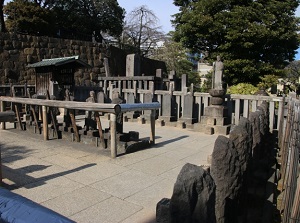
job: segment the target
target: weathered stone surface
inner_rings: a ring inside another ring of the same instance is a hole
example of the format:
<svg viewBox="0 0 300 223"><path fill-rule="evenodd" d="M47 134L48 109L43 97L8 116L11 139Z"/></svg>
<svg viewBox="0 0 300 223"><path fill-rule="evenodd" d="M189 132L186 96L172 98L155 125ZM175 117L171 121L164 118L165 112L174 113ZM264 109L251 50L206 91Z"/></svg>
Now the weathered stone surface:
<svg viewBox="0 0 300 223"><path fill-rule="evenodd" d="M209 92L210 95L214 97L221 97L225 95L226 91L225 89L210 89Z"/></svg>
<svg viewBox="0 0 300 223"><path fill-rule="evenodd" d="M215 213L214 209L215 203L215 185L212 178L207 171L206 171L201 167L192 164L186 163L183 167L177 178L174 188L173 194L170 202L170 206L171 222L192 222L211 223L215 223Z"/></svg>
<svg viewBox="0 0 300 223"><path fill-rule="evenodd" d="M170 203L170 199L166 198L164 198L157 203L156 212L156 222L159 223L169 223L170 221L170 208L169 210Z"/></svg>
<svg viewBox="0 0 300 223"><path fill-rule="evenodd" d="M232 140L233 144L237 151L239 156L240 163L242 170L242 171L246 171L247 167L247 166L252 155L252 128L249 120L245 118L242 117L240 120L239 125L235 127L233 131L230 134L229 139Z"/></svg>
<svg viewBox="0 0 300 223"><path fill-rule="evenodd" d="M250 123L251 123L253 135L253 142L252 146L253 156L254 159L259 159L260 156L261 137L260 126L260 121L259 112L252 112L251 114L250 112L249 119Z"/></svg>
<svg viewBox="0 0 300 223"><path fill-rule="evenodd" d="M214 150L212 154L211 175L215 181L216 187L216 219L218 223L233 223L237 222L238 198L239 193L241 189L241 170L239 162L239 157L238 153L234 147L233 142L225 136L219 136L215 142Z"/></svg>
<svg viewBox="0 0 300 223"><path fill-rule="evenodd" d="M21 77L11 79L5 78L0 78L0 84L6 84L10 81L14 82L23 81L25 77L22 77L21 71L26 70L27 63L33 63L41 61L43 59L78 55L86 62L95 66L97 70L96 74L100 74L100 70L103 66L102 61L99 61L99 52L107 50L108 49L103 49L102 45L76 40L67 40L55 38L31 36L29 35L16 35L8 33L0 33L1 50L0 55L0 70L4 71L6 69L12 70L16 73L21 75ZM114 47L110 47L111 59L113 63L109 65L113 67L113 71L116 75L125 76L126 55L121 55L120 50L115 50ZM82 72L87 74L75 78L77 85L83 84L85 80L89 79L89 73L92 72L88 69L84 69ZM31 75L29 80L26 78L28 84L31 83L35 83L35 75Z"/></svg>
<svg viewBox="0 0 300 223"><path fill-rule="evenodd" d="M225 100L221 97L212 97L210 101L211 103L211 105L222 105L224 101Z"/></svg>
<svg viewBox="0 0 300 223"><path fill-rule="evenodd" d="M204 110L204 114L205 116L216 117L227 117L228 115L228 110L227 108L223 106L212 105L207 107Z"/></svg>

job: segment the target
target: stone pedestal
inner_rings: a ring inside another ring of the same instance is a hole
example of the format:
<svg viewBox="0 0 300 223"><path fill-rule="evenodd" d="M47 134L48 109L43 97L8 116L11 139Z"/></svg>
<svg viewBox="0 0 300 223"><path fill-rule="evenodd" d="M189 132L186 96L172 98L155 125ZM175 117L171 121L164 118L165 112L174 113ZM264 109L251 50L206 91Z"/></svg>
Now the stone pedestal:
<svg viewBox="0 0 300 223"><path fill-rule="evenodd" d="M211 89L209 92L212 97L211 100L211 105L205 108L204 111L204 115L202 118L200 123L195 123L194 126L194 130L203 132L206 134L217 134L228 135L230 130L229 120L227 116L228 116L228 111L227 107L223 106L224 98L226 91L225 89Z"/></svg>

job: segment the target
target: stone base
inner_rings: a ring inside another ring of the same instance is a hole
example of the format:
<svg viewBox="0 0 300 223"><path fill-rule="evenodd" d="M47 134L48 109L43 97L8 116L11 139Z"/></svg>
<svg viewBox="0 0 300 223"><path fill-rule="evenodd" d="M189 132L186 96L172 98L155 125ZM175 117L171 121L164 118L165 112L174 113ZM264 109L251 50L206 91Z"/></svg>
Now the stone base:
<svg viewBox="0 0 300 223"><path fill-rule="evenodd" d="M181 128L182 129L186 127L186 126L185 122L184 122L180 120L181 121L177 121L176 126L177 128Z"/></svg>
<svg viewBox="0 0 300 223"><path fill-rule="evenodd" d="M179 121L181 121L185 123L186 124L193 124L195 120L194 118L186 118L182 117L182 119L181 117Z"/></svg>
<svg viewBox="0 0 300 223"><path fill-rule="evenodd" d="M230 124L229 123L229 118L227 117L217 117L203 116L201 119L201 124L212 125L218 125L222 126Z"/></svg>
<svg viewBox="0 0 300 223"><path fill-rule="evenodd" d="M124 122L128 122L128 120L132 120L138 118L139 116L139 114L137 113L132 112L128 112L123 115Z"/></svg>
<svg viewBox="0 0 300 223"><path fill-rule="evenodd" d="M207 107L204 110L204 116L217 117L227 117L228 115L228 111L227 107L223 106L213 105L211 105Z"/></svg>
<svg viewBox="0 0 300 223"><path fill-rule="evenodd" d="M194 126L194 131L204 132L206 134L213 134L228 135L230 130L230 125L223 125L225 126L217 125L208 125L199 123L195 123Z"/></svg>
<svg viewBox="0 0 300 223"><path fill-rule="evenodd" d="M165 126L165 124L164 120L160 119L157 119L155 122L156 125L159 126Z"/></svg>
<svg viewBox="0 0 300 223"><path fill-rule="evenodd" d="M176 121L176 117L174 116L160 116L159 119L163 120L165 123L168 122Z"/></svg>

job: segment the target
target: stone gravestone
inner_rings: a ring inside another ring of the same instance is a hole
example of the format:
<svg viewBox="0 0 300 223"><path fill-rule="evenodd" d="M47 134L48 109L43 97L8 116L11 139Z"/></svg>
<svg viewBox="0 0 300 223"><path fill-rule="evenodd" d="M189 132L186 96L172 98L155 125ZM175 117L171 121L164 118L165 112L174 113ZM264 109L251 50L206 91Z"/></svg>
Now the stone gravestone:
<svg viewBox="0 0 300 223"><path fill-rule="evenodd" d="M138 114L140 113L136 112L132 111L134 112L126 112L124 115L124 120L128 121L126 120L130 119L132 120L138 117L140 115ZM127 101L126 103L128 104L132 104L136 103L136 99L134 93L130 92L131 93L128 93L127 97Z"/></svg>
<svg viewBox="0 0 300 223"><path fill-rule="evenodd" d="M97 98L97 103L105 103L105 96L104 92L100 91L99 93L98 91Z"/></svg>
<svg viewBox="0 0 300 223"><path fill-rule="evenodd" d="M147 93L145 94L144 95L144 103L152 103L153 101L153 95L151 93ZM143 116L145 119L146 120L150 120L151 110L145 110L143 114Z"/></svg>
<svg viewBox="0 0 300 223"><path fill-rule="evenodd" d="M169 93L165 94L164 93L162 100L162 116L160 116L160 120L161 119L165 122L169 122L175 120L174 111L172 110L174 107L173 95Z"/></svg>
<svg viewBox="0 0 300 223"><path fill-rule="evenodd" d="M183 96L183 111L181 119L181 121L185 122L187 124L193 124L193 110L194 98L192 94L189 93Z"/></svg>
<svg viewBox="0 0 300 223"><path fill-rule="evenodd" d="M135 54L128 54L126 58L126 75L127 77L140 76L141 70L141 63L139 55Z"/></svg>

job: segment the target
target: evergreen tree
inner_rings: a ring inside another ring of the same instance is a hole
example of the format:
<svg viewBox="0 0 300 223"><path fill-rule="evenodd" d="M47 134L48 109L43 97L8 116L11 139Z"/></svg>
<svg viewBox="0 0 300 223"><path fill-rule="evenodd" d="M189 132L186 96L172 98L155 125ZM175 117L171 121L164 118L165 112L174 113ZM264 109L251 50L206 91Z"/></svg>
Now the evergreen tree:
<svg viewBox="0 0 300 223"><path fill-rule="evenodd" d="M54 18L50 10L46 8L42 8L38 3L24 0L15 0L8 3L4 8L4 12L7 16L6 24L9 31L15 31L27 34L42 35L52 35L55 31L54 22L53 20Z"/></svg>
<svg viewBox="0 0 300 223"><path fill-rule="evenodd" d="M11 31L13 30L25 33L45 35L54 35L65 32L71 37L70 35L88 35L91 41L92 36L101 39L101 32L105 32L117 37L122 33L123 27L124 9L119 6L117 0L67 0L13 0L4 7L4 12L7 16L7 28Z"/></svg>
<svg viewBox="0 0 300 223"><path fill-rule="evenodd" d="M297 34L299 22L299 18L295 18L295 11L299 4L299 0L226 0L222 1L216 0L174 0L174 4L179 7L179 13L175 14L173 22L175 26L175 32L174 37L176 41L182 42L184 46L198 53L208 52L208 60L213 61L219 54L224 60L226 81L230 85L242 82L246 82L257 84L260 80L260 76L272 74L279 75L281 74L288 61L292 61L299 43L299 39Z"/></svg>

